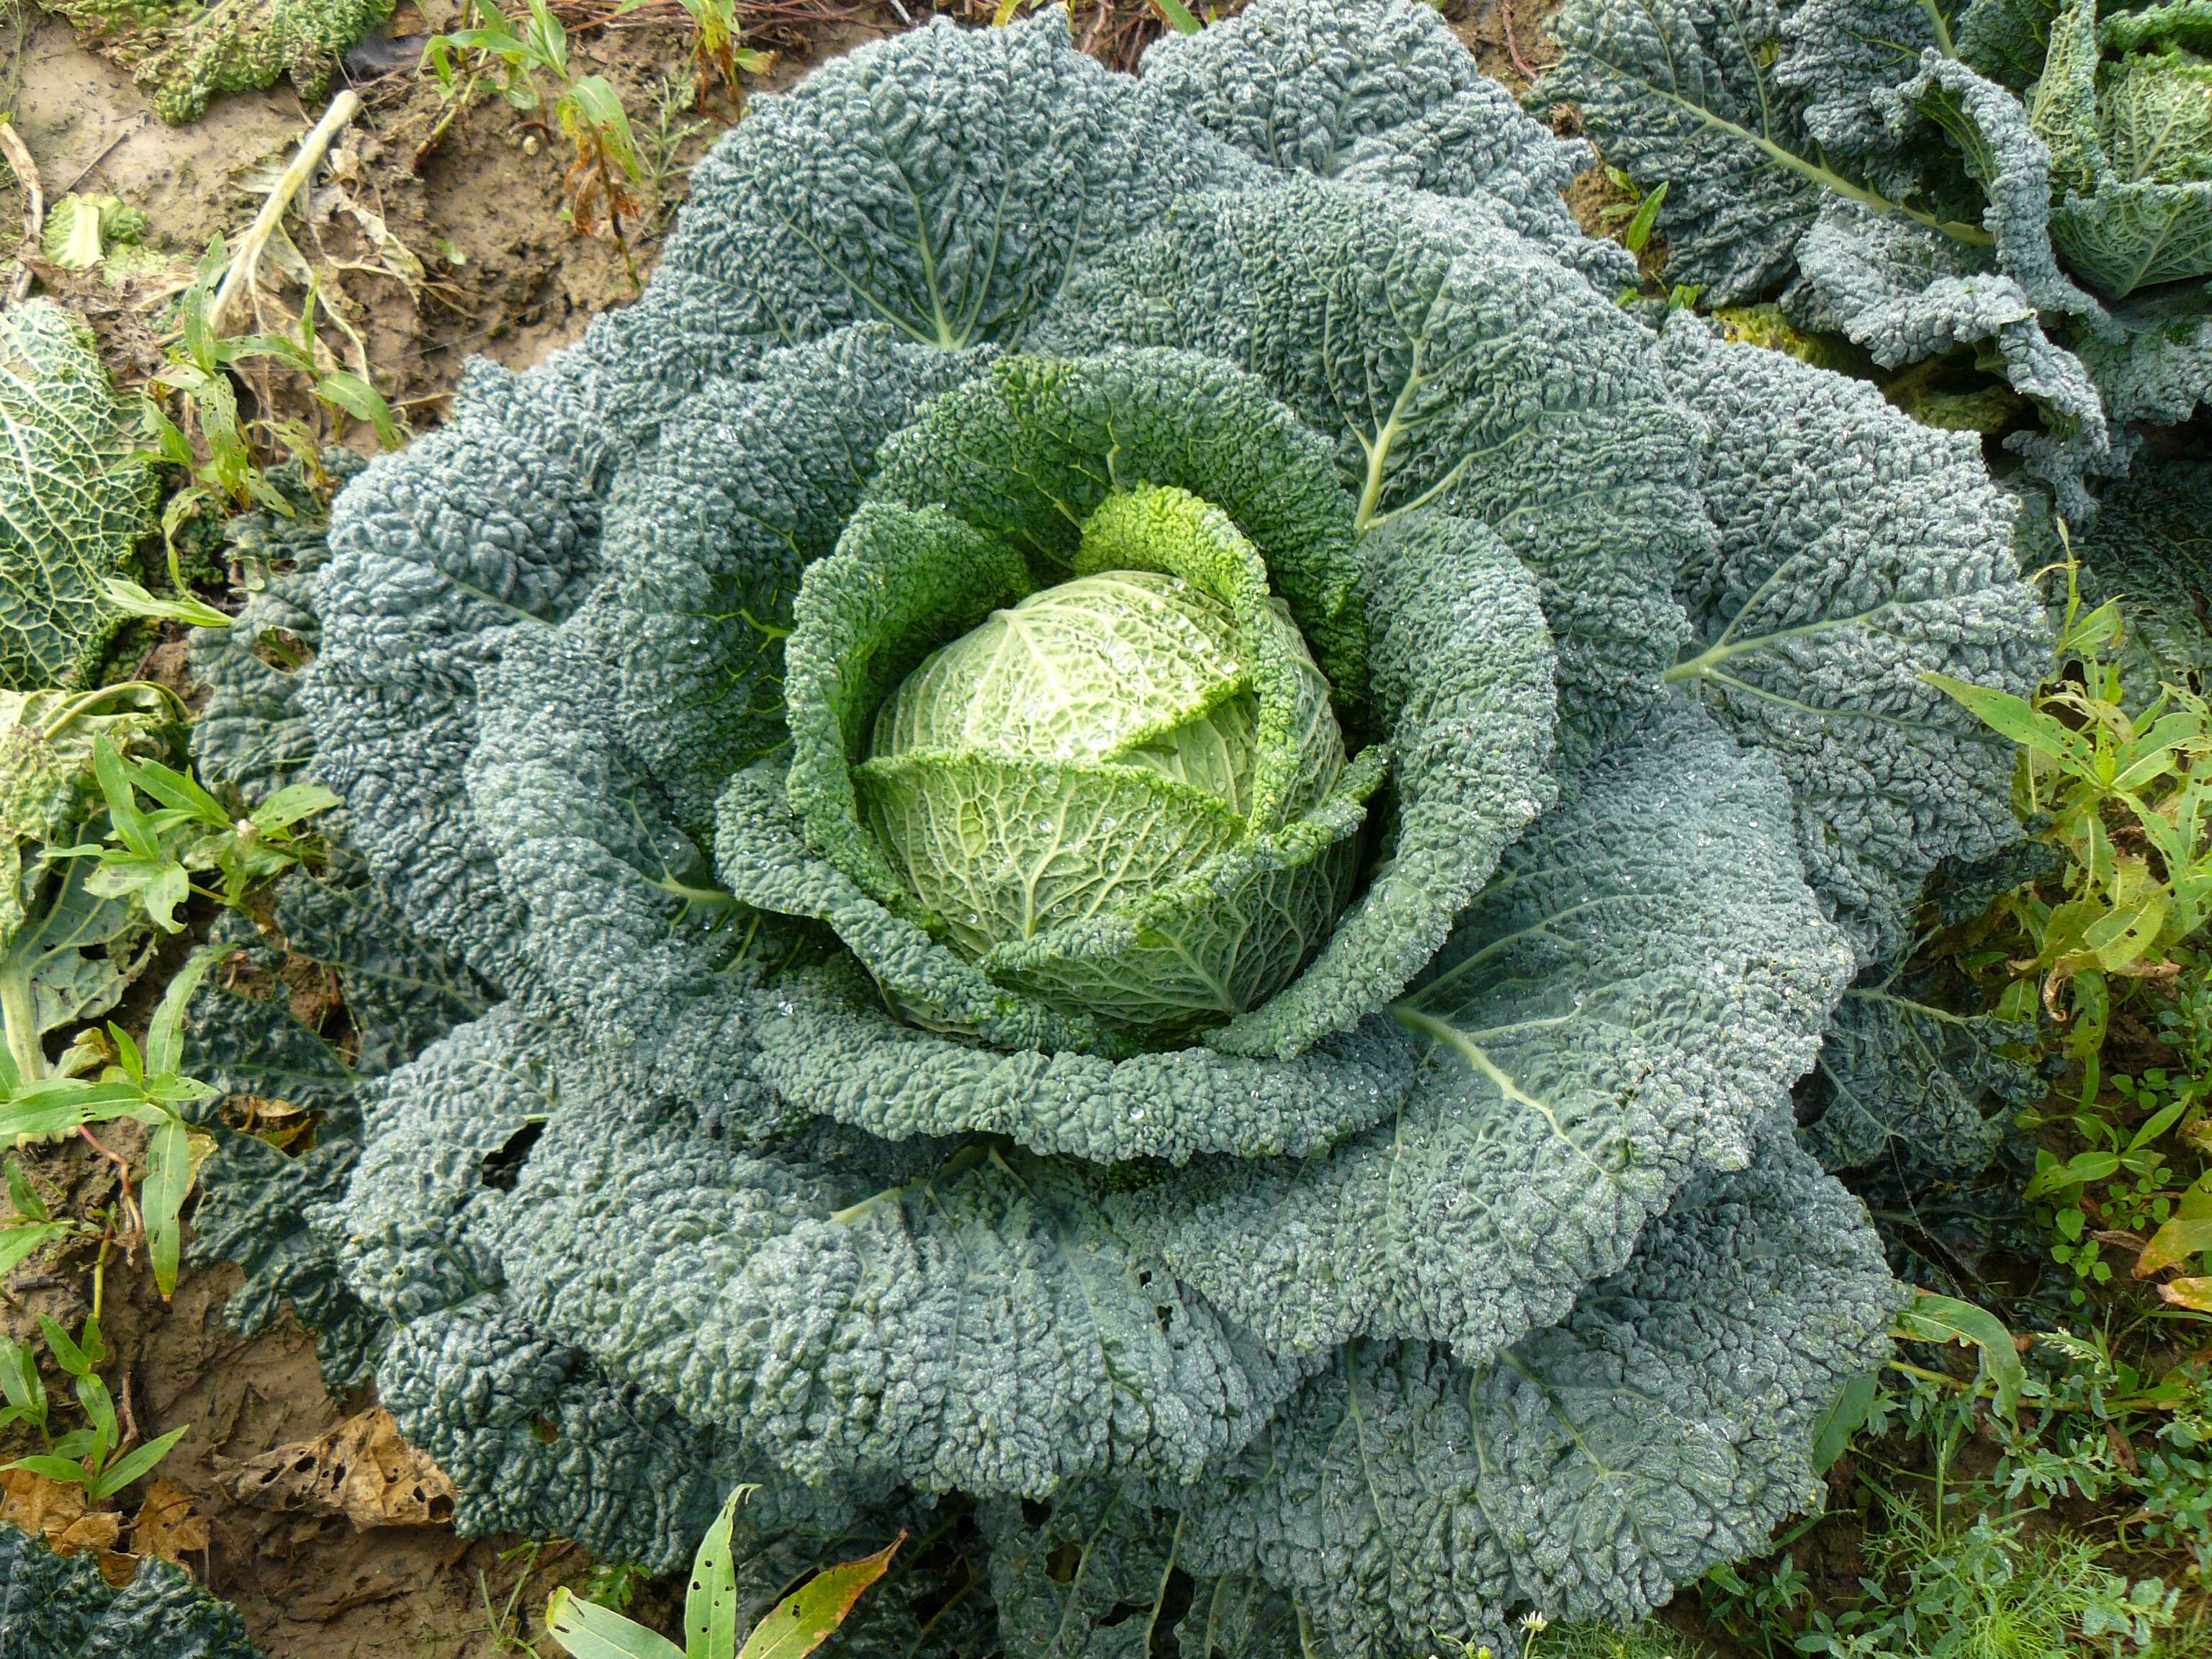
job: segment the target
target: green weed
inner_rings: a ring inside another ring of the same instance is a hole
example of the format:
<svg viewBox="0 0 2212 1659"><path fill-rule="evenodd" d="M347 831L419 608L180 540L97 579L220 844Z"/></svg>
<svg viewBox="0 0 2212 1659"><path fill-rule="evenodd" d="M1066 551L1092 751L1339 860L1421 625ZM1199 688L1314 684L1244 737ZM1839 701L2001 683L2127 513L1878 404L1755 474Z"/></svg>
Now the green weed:
<svg viewBox="0 0 2212 1659"><path fill-rule="evenodd" d="M719 78L732 112L742 109L744 96L740 75L763 75L774 67L775 55L744 46L744 25L734 0L675 0L693 25L694 102L703 107L712 82ZM659 0L623 0L614 15L622 15L659 3Z"/></svg>
<svg viewBox="0 0 2212 1659"><path fill-rule="evenodd" d="M51 1072L27 1076L11 1054L0 1053L0 1144L16 1144L21 1138L78 1134L117 1167L122 1187L121 1206L130 1231L144 1237L157 1287L165 1299L175 1291L181 1249L181 1211L193 1179L195 1159L186 1109L215 1097L216 1089L181 1072L184 1013L214 958L199 952L172 979L155 1010L143 1049L119 1024L107 1024L104 1043L90 1032L82 1036ZM144 1181L133 1199L129 1162L93 1137L92 1126L128 1120L149 1129ZM45 1230L60 1226L34 1197L27 1224ZM21 1215L23 1193L11 1182L11 1194ZM49 1232L40 1243L51 1243L62 1235ZM105 1057L97 1075L85 1074Z"/></svg>
<svg viewBox="0 0 2212 1659"><path fill-rule="evenodd" d="M758 1488L743 1485L733 1490L694 1555L684 1614L683 1647L613 1610L578 1595L565 1586L555 1591L545 1610L546 1633L575 1659L804 1659L838 1629L862 1595L883 1576L907 1535L902 1532L884 1548L860 1559L826 1567L784 1595L741 1642L738 1627L738 1593L731 1541L736 1510Z"/></svg>
<svg viewBox="0 0 2212 1659"><path fill-rule="evenodd" d="M57 1364L73 1382L75 1396L86 1419L86 1426L55 1436L49 1423L50 1402L32 1343L0 1340L0 1426L27 1423L46 1449L5 1465L82 1489L89 1502L108 1499L152 1472L190 1429L186 1425L128 1450L112 1394L96 1370L109 1358L95 1316L89 1317L76 1339L52 1318L40 1317L44 1343Z"/></svg>
<svg viewBox="0 0 2212 1659"><path fill-rule="evenodd" d="M267 476L273 449L317 469L325 439L303 423L270 413L268 398L259 399L264 413L248 417L240 399L240 376L250 368L272 368L298 374L318 404L371 426L385 449L399 448L406 437L383 397L363 374L340 366L318 333L319 290L312 278L300 313L282 329L236 334L224 332L225 293L238 265L223 238L213 240L178 302L175 337L142 411L149 445L142 458L173 468L183 481L165 503L161 526L173 598L155 597L138 584L118 579L108 582L109 598L128 614L204 626L227 626L227 615L194 599L179 562L178 536L186 523L223 520L237 510L256 507L289 518L295 510L290 497ZM174 412L164 406L163 392L174 402Z"/></svg>
<svg viewBox="0 0 2212 1659"><path fill-rule="evenodd" d="M496 74L502 97L549 136L555 128L569 142L571 158L564 179L569 222L581 236L608 233L621 252L634 287L641 281L624 224L639 219L644 209L635 190L645 176L635 139L619 94L603 76L577 74L571 64L566 31L543 0L529 0L525 15L512 20L488 0L472 0L476 26L429 39L423 59L450 98L465 104L481 73Z"/></svg>
<svg viewBox="0 0 2212 1659"><path fill-rule="evenodd" d="M104 736L94 744L96 773L107 811L106 842L55 850L51 858L96 858L99 866L86 887L98 896L131 898L165 932L179 932L176 908L193 895L241 909L248 888L322 857L320 843L298 829L303 819L338 805L338 797L319 784L289 784L241 815L234 813L189 775L153 760L125 757ZM220 885L210 887L194 881L194 876L214 876ZM155 804L151 811L140 805L141 794Z"/></svg>

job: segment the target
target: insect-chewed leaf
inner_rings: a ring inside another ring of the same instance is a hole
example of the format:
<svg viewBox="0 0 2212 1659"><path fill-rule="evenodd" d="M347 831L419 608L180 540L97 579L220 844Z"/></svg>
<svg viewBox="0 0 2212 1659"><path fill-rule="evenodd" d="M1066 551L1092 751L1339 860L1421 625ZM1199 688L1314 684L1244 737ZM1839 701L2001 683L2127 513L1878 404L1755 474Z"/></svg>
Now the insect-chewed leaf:
<svg viewBox="0 0 2212 1659"><path fill-rule="evenodd" d="M833 1634L866 1590L880 1579L905 1539L904 1533L872 1555L825 1569L777 1604L747 1638L738 1659L802 1659Z"/></svg>

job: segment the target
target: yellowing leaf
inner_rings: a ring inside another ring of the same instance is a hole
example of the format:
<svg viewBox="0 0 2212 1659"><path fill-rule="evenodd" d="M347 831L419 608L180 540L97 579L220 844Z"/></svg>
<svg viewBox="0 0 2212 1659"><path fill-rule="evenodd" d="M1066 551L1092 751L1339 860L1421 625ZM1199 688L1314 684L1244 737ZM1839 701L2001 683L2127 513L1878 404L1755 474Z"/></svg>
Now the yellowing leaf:
<svg viewBox="0 0 2212 1659"><path fill-rule="evenodd" d="M1955 700L1996 732L2037 754L2046 756L2075 775L2087 777L2093 769L2093 751L2081 736L2052 716L2039 710L2014 694L1959 680L1950 676L1931 672L1922 677Z"/></svg>
<svg viewBox="0 0 2212 1659"><path fill-rule="evenodd" d="M903 1531L882 1550L858 1560L828 1568L783 1599L757 1626L739 1651L738 1659L801 1659L822 1644L843 1621L861 1595L881 1577L908 1534Z"/></svg>
<svg viewBox="0 0 2212 1659"><path fill-rule="evenodd" d="M2136 1278L2145 1278L2179 1265L2199 1252L2212 1251L2212 1218L2177 1216L2160 1227L2140 1254L2134 1270Z"/></svg>
<svg viewBox="0 0 2212 1659"><path fill-rule="evenodd" d="M2083 930L2082 943L2106 971L2117 971L2138 959L2155 943L2169 908L2163 891L2150 894L2122 909L2113 911Z"/></svg>

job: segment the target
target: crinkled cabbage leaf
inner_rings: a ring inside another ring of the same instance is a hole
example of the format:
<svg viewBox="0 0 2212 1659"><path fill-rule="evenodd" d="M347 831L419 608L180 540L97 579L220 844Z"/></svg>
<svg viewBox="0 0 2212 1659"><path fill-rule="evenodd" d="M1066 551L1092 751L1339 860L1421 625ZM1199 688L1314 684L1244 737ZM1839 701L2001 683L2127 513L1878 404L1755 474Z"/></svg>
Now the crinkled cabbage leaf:
<svg viewBox="0 0 2212 1659"><path fill-rule="evenodd" d="M307 582L316 654L270 716L301 721L366 867L366 893L494 1000L393 1068L319 1081L360 1115L344 1174L270 1206L373 1321L380 1396L458 1483L463 1527L557 1534L655 1565L680 1560L731 1481L761 1482L745 1524L796 1549L957 1492L976 1499L1011 1652L1128 1651L1172 1563L1220 1649L1384 1653L1436 1633L1500 1632L1520 1607L1630 1620L1805 1500L1811 1428L1848 1380L1879 1360L1897 1293L1856 1204L1790 1143L1785 1111L1838 1000L1940 858L1992 850L2009 758L1917 677L1930 668L2024 690L2048 652L2039 604L2011 562L2013 509L1972 451L1832 375L1680 325L1658 335L1613 302L1616 256L1576 236L1556 192L1589 158L1500 99L1433 12L1402 0L1264 0L1117 77L1075 52L1063 13L972 33L942 21L861 50L759 106L713 153L646 296L529 374L476 368L448 424L351 483ZM1143 946L1164 909L1024 951L973 949L870 827L868 734L906 677L988 616L1083 568L1085 539L1185 563L1248 619L1279 605L1326 684L1358 797L1307 807L1297 741L1262 760L1247 822L1176 878L1237 884L1296 866L1311 824L1351 849L1352 894L1282 988L1188 1032L1131 1034L1103 994L1039 995L1043 952ZM1097 1564L1070 1582L1060 1527Z"/></svg>

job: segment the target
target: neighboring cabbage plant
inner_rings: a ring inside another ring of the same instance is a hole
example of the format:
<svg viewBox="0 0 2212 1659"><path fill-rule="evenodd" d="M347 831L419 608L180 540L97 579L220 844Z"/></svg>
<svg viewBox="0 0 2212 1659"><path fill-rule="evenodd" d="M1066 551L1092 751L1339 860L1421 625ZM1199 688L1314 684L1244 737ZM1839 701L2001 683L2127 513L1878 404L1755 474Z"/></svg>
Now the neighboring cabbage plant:
<svg viewBox="0 0 2212 1659"><path fill-rule="evenodd" d="M2212 8L2200 0L2177 0L2137 10L2112 8L2100 19L2095 0L2067 0L2051 20L2043 73L2027 92L2031 128L2049 150L2054 195L2051 227L2054 243L2069 266L2101 291L2118 299L2164 283L2212 278L2212 61L2188 47L2212 45Z"/></svg>
<svg viewBox="0 0 2212 1659"><path fill-rule="evenodd" d="M0 428L7 446L0 462L0 687L25 691L82 681L119 617L104 586L130 562L138 541L155 529L156 480L140 458L135 434L99 356L92 333L71 312L51 301L36 299L0 316Z"/></svg>
<svg viewBox="0 0 2212 1659"><path fill-rule="evenodd" d="M216 94L264 89L287 76L303 100L319 100L337 70L342 56L391 15L394 0L39 0L43 8L69 21L90 46L128 68L163 120L177 124L198 119Z"/></svg>
<svg viewBox="0 0 2212 1659"><path fill-rule="evenodd" d="M10 1659L260 1659L235 1608L199 1587L184 1569L157 1558L142 1559L133 1577L119 1589L108 1583L95 1553L58 1553L41 1538L0 1520L0 1627Z"/></svg>
<svg viewBox="0 0 2212 1659"><path fill-rule="evenodd" d="M94 891L97 866L92 860L56 856L88 841L97 843L106 826L104 797L95 774L94 745L103 740L128 758L175 759L185 712L173 693L150 682L128 682L88 690L0 691L0 1032L18 1078L32 1082L50 1074L50 1041L112 1011L153 953L157 932L141 906Z"/></svg>
<svg viewBox="0 0 2212 1659"><path fill-rule="evenodd" d="M1647 189L1668 185L1657 215L1670 276L1723 307L1776 296L1801 326L1847 335L1885 372L1926 365L1897 384L1932 420L1994 431L2077 522L2093 510L2087 480L2125 471L2144 427L2183 422L2212 394L2212 13L2201 0L2134 6L2063 0L1758 0L1747 6L1700 0L1568 0L1553 23L1565 55L1535 92L1542 107L1573 104L1603 153ZM1978 371L2001 374L2014 395L1996 402L1970 391ZM1962 384L1948 387L1936 370L1947 362Z"/></svg>
<svg viewBox="0 0 2212 1659"><path fill-rule="evenodd" d="M708 158L646 295L530 374L475 368L446 427L356 479L334 506L326 558L240 625L299 640L292 672L226 643L213 728L233 755L258 718L343 794L368 883L303 919L382 911L346 945L373 985L386 939L456 992L390 1030L446 1031L405 1065L347 1066L268 1003L204 1007L208 1063L263 1095L293 1066L332 1115L312 1169L234 1146L205 1177L260 1311L290 1285L353 1334L334 1346L457 1482L463 1528L573 1537L616 1559L676 1564L740 1479L750 1548L779 1570L967 1494L989 1559L957 1620L886 1593L840 1639L947 1652L982 1607L1010 1654L1131 1652L1174 1626L1183 1652L1401 1654L1506 1637L1516 1613L1630 1620L1816 1498L1814 1433L1847 1382L1880 1362L1899 1296L1859 1206L1792 1139L1790 1095L1853 976L1898 952L1929 865L2005 842L2010 750L1924 679L1930 670L2023 691L2049 650L1975 440L1914 425L1863 385L1675 320L1655 332L1616 304L1625 256L1575 231L1559 192L1589 159L1521 112L1426 5L1266 0L1114 76L1075 50L1061 10L993 31L933 22L762 99Z"/></svg>

